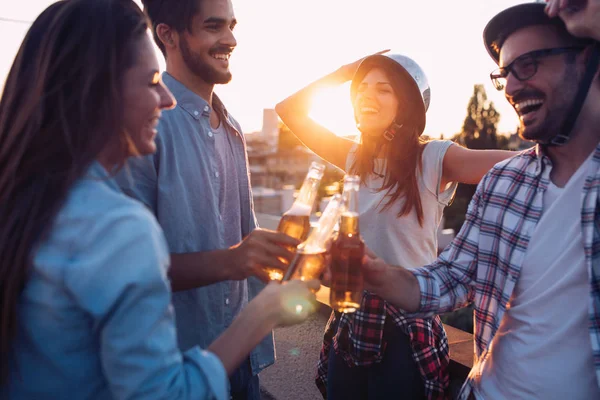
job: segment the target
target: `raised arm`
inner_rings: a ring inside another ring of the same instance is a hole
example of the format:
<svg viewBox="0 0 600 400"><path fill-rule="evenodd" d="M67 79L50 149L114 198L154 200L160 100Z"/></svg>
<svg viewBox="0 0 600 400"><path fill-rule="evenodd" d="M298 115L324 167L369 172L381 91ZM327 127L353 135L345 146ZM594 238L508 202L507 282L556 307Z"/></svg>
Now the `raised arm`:
<svg viewBox="0 0 600 400"><path fill-rule="evenodd" d="M448 148L444 157L443 164L443 173L441 183L441 191L449 182L454 182L470 184L478 184L484 175L497 163L515 155L517 152L502 150L473 150L454 144Z"/></svg>
<svg viewBox="0 0 600 400"><path fill-rule="evenodd" d="M349 71L341 67L336 71L308 85L276 105L275 109L282 120L290 129L295 136L306 146L317 154L318 156L344 170L347 156L354 142L338 136L313 120L309 116L311 103L314 96L320 89L341 84L351 79Z"/></svg>
<svg viewBox="0 0 600 400"><path fill-rule="evenodd" d="M344 170L347 156L355 142L339 136L312 120L309 116L311 102L317 92L321 89L339 85L351 80L363 59L360 59L352 63L343 66L337 70L312 83L295 93L276 105L275 109L282 120L300 141L320 157ZM383 54L389 50L385 50L375 54Z"/></svg>

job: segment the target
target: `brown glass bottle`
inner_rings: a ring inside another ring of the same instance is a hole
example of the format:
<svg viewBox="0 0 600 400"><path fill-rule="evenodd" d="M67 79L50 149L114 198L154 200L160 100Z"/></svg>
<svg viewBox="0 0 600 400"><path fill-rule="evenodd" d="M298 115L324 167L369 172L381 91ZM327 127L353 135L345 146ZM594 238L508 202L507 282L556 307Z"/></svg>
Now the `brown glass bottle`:
<svg viewBox="0 0 600 400"><path fill-rule="evenodd" d="M340 228L338 236L331 245L331 271L332 277L330 289L330 305L334 310L345 313L355 312L360 306L363 289L363 279L361 267L364 250L364 243L360 235L358 205L358 193L360 182L359 176L346 176L344 183L344 191L343 195L347 210L341 215Z"/></svg>
<svg viewBox="0 0 600 400"><path fill-rule="evenodd" d="M310 167L299 193L298 196L288 211L283 214L278 226L277 231L288 235L301 241L305 241L309 235L310 229L310 217L317 195L320 182L324 172L325 167L322 163L313 162ZM284 271L276 267L266 266L264 268L271 280L281 280L284 275ZM295 248L289 248L290 252L294 252Z"/></svg>
<svg viewBox="0 0 600 400"><path fill-rule="evenodd" d="M335 226L344 208L341 194L336 194L331 199L327 205L320 218L317 225L313 230L306 241L300 244L297 249L295 258L292 260L283 280L296 279L304 280L319 279L321 275L328 266L331 258L330 253L331 238L334 233Z"/></svg>

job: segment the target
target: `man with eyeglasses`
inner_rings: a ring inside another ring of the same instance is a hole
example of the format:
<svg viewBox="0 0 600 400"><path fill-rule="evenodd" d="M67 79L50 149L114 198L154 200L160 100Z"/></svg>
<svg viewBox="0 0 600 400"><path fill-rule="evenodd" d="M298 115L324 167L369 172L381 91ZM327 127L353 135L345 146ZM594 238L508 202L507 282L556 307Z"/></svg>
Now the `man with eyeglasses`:
<svg viewBox="0 0 600 400"><path fill-rule="evenodd" d="M377 257L367 256L363 266L366 288L413 315L427 317L475 304L475 364L460 393L459 399L600 399L600 111L599 50L596 42L571 35L560 18L548 18L544 3L526 3L506 9L494 17L484 29L484 41L488 52L500 68L491 75L496 87L501 90L520 117L520 135L525 139L537 142L537 146L498 164L482 179L468 209L465 223L455 239L433 264L417 269L393 268Z"/></svg>

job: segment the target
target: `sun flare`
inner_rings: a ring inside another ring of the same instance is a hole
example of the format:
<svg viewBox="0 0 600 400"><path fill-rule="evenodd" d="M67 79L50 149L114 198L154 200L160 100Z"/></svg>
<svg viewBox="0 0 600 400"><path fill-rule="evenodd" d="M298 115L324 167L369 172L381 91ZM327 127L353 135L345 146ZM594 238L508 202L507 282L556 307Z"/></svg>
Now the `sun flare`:
<svg viewBox="0 0 600 400"><path fill-rule="evenodd" d="M350 83L348 83L337 87L322 89L315 95L309 115L312 119L339 136L355 136L360 134L355 124L352 106L349 95L350 91Z"/></svg>

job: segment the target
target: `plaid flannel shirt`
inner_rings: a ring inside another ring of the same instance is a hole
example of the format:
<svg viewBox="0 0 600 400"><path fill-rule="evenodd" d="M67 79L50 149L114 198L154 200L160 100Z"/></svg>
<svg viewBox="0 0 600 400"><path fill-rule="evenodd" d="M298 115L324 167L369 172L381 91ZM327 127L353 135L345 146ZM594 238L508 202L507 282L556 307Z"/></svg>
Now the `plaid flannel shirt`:
<svg viewBox="0 0 600 400"><path fill-rule="evenodd" d="M542 214L543 208L542 196L550 181L551 161L538 145L495 166L481 181L467 211L466 220L459 234L434 263L428 266L412 270L419 282L421 293L420 311L414 315L421 317L442 313L474 303L475 313L475 361L474 366L461 391L459 399L466 400L478 383L483 363L506 310L508 302L519 278L523 260L533 231ZM582 195L581 225L586 264L590 281L589 306L589 333L597 378L600 386L600 144L594 151L592 173L587 177Z"/></svg>
<svg viewBox="0 0 600 400"><path fill-rule="evenodd" d="M438 316L429 319L409 318L402 312L386 302L378 296L365 292L362 299L360 308L353 314L342 314L336 331L336 315L332 313L326 327L323 344L317 368L316 384L325 399L327 395L326 391L327 383L328 357L331 346L345 360L348 365L367 366L380 361L383 357L386 345L384 334L384 327L386 318L392 318L393 322L410 338L413 356L425 385L425 394L427 399L432 400L445 399L449 381L448 367L449 363L449 351L447 339L441 320Z"/></svg>

